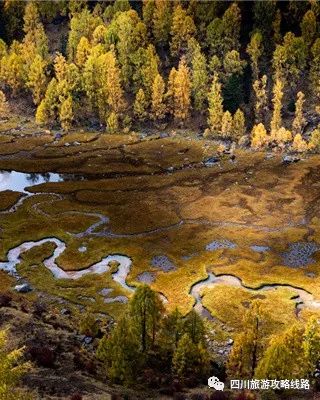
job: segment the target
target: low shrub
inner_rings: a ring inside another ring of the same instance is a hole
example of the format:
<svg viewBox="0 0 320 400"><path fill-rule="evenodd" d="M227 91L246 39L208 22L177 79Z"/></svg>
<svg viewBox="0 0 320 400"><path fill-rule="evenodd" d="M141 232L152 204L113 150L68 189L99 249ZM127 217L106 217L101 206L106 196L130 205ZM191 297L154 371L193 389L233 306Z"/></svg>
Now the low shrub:
<svg viewBox="0 0 320 400"><path fill-rule="evenodd" d="M46 346L33 346L29 348L28 352L32 360L34 361L40 366L47 368L53 368L56 359L56 355L55 351L50 348Z"/></svg>

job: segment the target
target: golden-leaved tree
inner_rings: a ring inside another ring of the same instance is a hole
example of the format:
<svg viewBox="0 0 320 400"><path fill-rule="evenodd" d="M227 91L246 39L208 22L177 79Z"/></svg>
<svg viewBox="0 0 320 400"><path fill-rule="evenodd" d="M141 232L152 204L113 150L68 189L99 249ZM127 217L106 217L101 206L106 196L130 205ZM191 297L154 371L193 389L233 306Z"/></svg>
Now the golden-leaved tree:
<svg viewBox="0 0 320 400"><path fill-rule="evenodd" d="M46 72L47 62L43 59L41 55L37 54L32 63L28 72L27 82L26 85L31 91L33 97L33 101L36 106L40 103L44 96L47 84L47 79Z"/></svg>
<svg viewBox="0 0 320 400"><path fill-rule="evenodd" d="M147 102L143 89L140 88L137 93L136 96L134 103L134 113L138 120L143 121L146 119L147 115L147 109L148 105Z"/></svg>
<svg viewBox="0 0 320 400"><path fill-rule="evenodd" d="M166 98L168 102L170 111L176 121L183 122L188 118L190 114L191 102L191 89L190 72L187 66L186 61L184 57L182 57L179 63L178 70L173 68L170 73L168 83L168 89L166 94Z"/></svg>
<svg viewBox="0 0 320 400"><path fill-rule="evenodd" d="M292 131L294 135L297 134L301 134L306 121L303 114L303 107L305 99L304 95L300 90L297 94L297 99L295 105L295 116L292 125Z"/></svg>
<svg viewBox="0 0 320 400"><path fill-rule="evenodd" d="M236 336L235 341L227 362L227 372L229 377L236 376L243 379L249 379L254 377L257 366L263 355L263 353L266 343L266 332L268 328L268 321L267 314L260 301L254 301L244 317L242 331Z"/></svg>
<svg viewBox="0 0 320 400"><path fill-rule="evenodd" d="M255 80L253 84L253 88L255 95L255 123L264 123L266 118L267 110L267 104L268 100L267 95L267 76L263 75L261 79L259 79Z"/></svg>
<svg viewBox="0 0 320 400"><path fill-rule="evenodd" d="M221 129L223 113L223 100L222 96L221 83L220 83L217 75L215 73L213 80L210 91L208 97L209 106L208 110L209 114L208 121L209 128L213 136L214 135L218 135L221 133Z"/></svg>
<svg viewBox="0 0 320 400"><path fill-rule="evenodd" d="M154 81L152 89L151 108L151 117L155 120L161 120L164 118L166 111L165 98L165 84L163 79L160 74L157 74Z"/></svg>
<svg viewBox="0 0 320 400"><path fill-rule="evenodd" d="M281 80L277 79L275 82L273 89L273 100L272 98L273 106L273 112L271 122L271 135L273 136L277 134L277 131L281 128L282 124L282 108L283 88L283 84Z"/></svg>
<svg viewBox="0 0 320 400"><path fill-rule="evenodd" d="M187 48L187 44L189 39L195 34L196 28L193 20L191 16L187 15L187 13L180 4L177 4L174 9L172 20L171 33L171 38L170 49L172 56L178 56L185 52Z"/></svg>
<svg viewBox="0 0 320 400"><path fill-rule="evenodd" d="M198 111L204 111L204 105L206 101L208 94L208 80L207 63L205 55L201 51L201 47L197 41L193 51L191 63L192 65L192 94L194 102L194 108Z"/></svg>
<svg viewBox="0 0 320 400"><path fill-rule="evenodd" d="M263 123L259 123L259 124L253 126L252 133L251 146L255 149L260 149L265 146L268 142L269 141L269 137L267 134L267 132Z"/></svg>

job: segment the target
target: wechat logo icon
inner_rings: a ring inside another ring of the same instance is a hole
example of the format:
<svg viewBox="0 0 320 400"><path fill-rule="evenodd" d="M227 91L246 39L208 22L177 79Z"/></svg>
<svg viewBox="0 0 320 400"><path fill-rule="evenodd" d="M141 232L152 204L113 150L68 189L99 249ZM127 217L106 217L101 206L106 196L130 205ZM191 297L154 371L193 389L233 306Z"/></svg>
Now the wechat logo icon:
<svg viewBox="0 0 320 400"><path fill-rule="evenodd" d="M216 377L213 376L208 379L208 385L210 388L214 388L215 390L222 391L224 390L224 383L219 381L220 380Z"/></svg>

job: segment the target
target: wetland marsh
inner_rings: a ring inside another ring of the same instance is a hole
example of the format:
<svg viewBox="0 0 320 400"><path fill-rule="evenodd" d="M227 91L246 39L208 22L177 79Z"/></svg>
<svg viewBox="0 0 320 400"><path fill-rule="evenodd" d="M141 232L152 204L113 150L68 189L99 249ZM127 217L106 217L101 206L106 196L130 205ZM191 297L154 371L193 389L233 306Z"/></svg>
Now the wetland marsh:
<svg viewBox="0 0 320 400"><path fill-rule="evenodd" d="M319 230L318 159L312 156L296 164L283 165L280 156L267 157L263 154L238 150L235 165L227 156L208 168L203 161L209 155L217 156L215 146L205 140L187 139L180 136L162 138L157 136L142 140L135 136L122 136L87 133L79 134L71 133L56 141L52 135L39 136L30 134L28 140L6 134L1 135L0 168L4 171L0 175L1 194L0 199L0 269L17 273L19 280L29 282L35 290L47 291L69 301L85 305L89 302L96 310L106 312L115 318L140 281L146 282L164 298L168 309L179 307L185 314L193 307L211 320L221 321L233 329L238 329L232 316L235 308L243 313L249 302L262 293L262 301L273 302L274 310L283 302L289 320L318 312L320 299L319 280ZM112 290L111 300L100 294L104 290ZM220 304L229 303L222 316ZM234 290L240 293L233 297Z"/></svg>

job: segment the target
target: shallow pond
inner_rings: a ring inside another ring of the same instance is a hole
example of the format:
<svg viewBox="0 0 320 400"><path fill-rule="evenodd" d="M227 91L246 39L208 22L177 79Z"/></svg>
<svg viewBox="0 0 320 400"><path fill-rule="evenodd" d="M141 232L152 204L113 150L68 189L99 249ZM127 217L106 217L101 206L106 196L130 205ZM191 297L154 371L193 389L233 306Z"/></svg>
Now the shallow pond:
<svg viewBox="0 0 320 400"><path fill-rule="evenodd" d="M25 189L27 187L39 184L51 182L60 182L65 180L63 175L55 173L45 173L41 174L35 173L25 173L13 171L0 171L0 192L7 190L22 192L28 193Z"/></svg>
<svg viewBox="0 0 320 400"><path fill-rule="evenodd" d="M282 257L284 265L295 268L303 267L312 264L316 262L312 257L316 252L320 250L320 246L314 242L297 242L289 245L289 248L287 252L282 253Z"/></svg>
<svg viewBox="0 0 320 400"><path fill-rule="evenodd" d="M170 258L164 255L156 255L158 256L154 256L151 261L151 265L156 268L160 269L165 272L166 272L177 269L176 268L176 267L170 259Z"/></svg>
<svg viewBox="0 0 320 400"><path fill-rule="evenodd" d="M232 249L237 247L237 245L233 242L229 240L225 239L220 239L222 240L215 240L206 245L206 250L210 251L214 251L220 249Z"/></svg>
<svg viewBox="0 0 320 400"><path fill-rule="evenodd" d="M250 246L251 250L255 251L256 252L266 252L270 250L270 247L269 246L257 245L254 245Z"/></svg>

